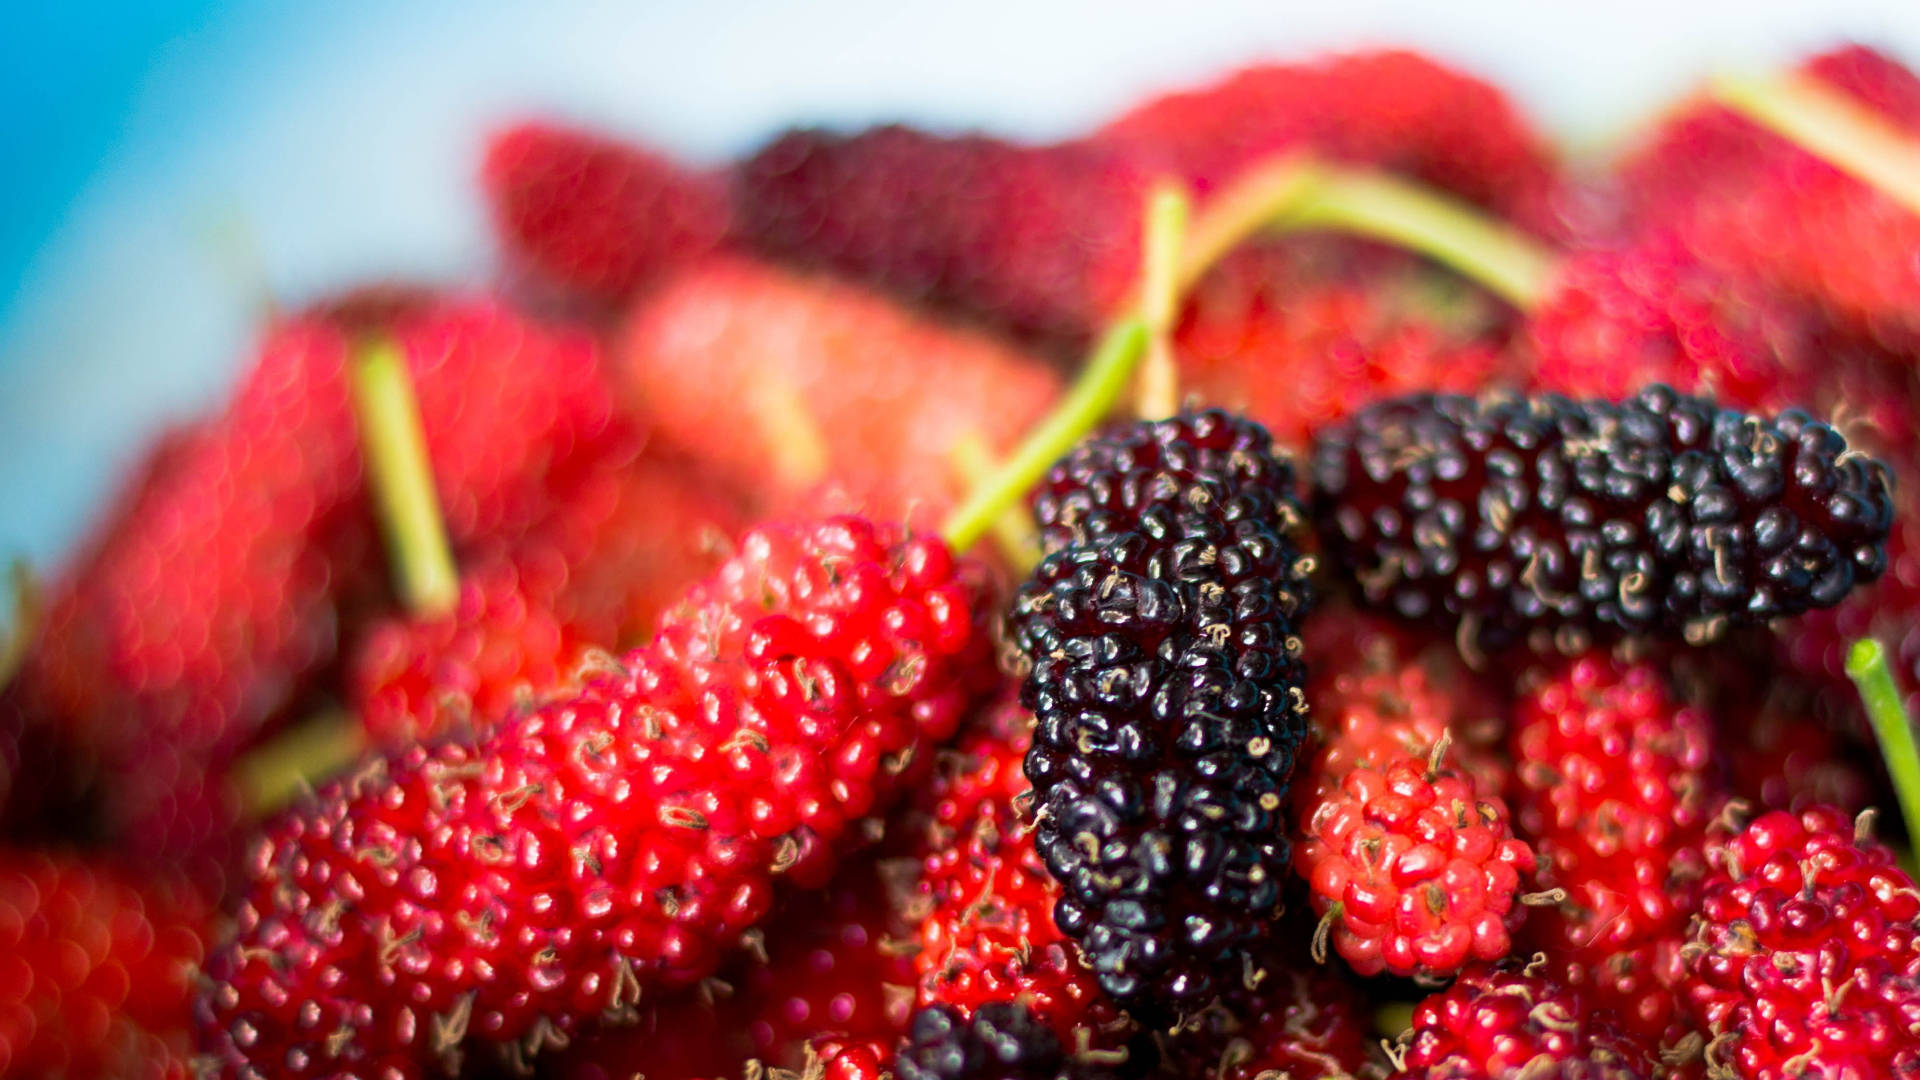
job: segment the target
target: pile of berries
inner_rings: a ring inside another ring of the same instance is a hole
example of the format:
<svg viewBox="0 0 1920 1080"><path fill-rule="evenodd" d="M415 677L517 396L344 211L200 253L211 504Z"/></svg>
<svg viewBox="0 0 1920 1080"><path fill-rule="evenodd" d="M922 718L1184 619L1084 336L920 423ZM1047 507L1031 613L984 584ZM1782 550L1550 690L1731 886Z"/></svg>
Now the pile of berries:
<svg viewBox="0 0 1920 1080"><path fill-rule="evenodd" d="M1776 79L1717 85L1602 176L1569 170L1498 88L1405 51L1260 66L1145 102L1080 137L1044 146L904 127L783 133L735 163L697 171L650 147L533 120L500 131L478 171L502 256L487 296L376 286L277 315L225 404L158 440L89 538L42 583L24 579L0 658L0 1077L549 1077L669 1080L1577 1080L1920 1079L1920 893L1907 869L1920 811L1920 763L1906 701L1920 691L1919 388L1920 78L1886 55L1848 46Z"/></svg>

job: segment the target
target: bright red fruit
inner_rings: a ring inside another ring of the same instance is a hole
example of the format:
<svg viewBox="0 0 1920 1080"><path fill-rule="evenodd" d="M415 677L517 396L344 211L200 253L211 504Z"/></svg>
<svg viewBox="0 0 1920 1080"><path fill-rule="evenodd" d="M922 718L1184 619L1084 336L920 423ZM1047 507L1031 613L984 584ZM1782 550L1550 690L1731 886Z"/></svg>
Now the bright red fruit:
<svg viewBox="0 0 1920 1080"><path fill-rule="evenodd" d="M376 746L401 747L456 725L485 726L505 716L516 705L528 707L558 688L570 676L585 644L552 613L554 583L533 581L510 561L499 559L471 565L464 574L454 609L437 617L391 618L374 624L355 656L350 677L355 711Z"/></svg>
<svg viewBox="0 0 1920 1080"><path fill-rule="evenodd" d="M1546 299L1528 317L1525 335L1534 366L1530 379L1536 387L1578 398L1622 399L1655 382L1689 393L1709 394L1722 402L1744 408L1774 410L1817 403L1816 380L1824 375L1825 357L1815 355L1812 319L1771 293L1701 264L1696 256L1671 238L1655 237L1623 249L1596 249L1569 256L1561 265Z"/></svg>
<svg viewBox="0 0 1920 1080"><path fill-rule="evenodd" d="M137 880L69 856L0 850L0 1076L185 1080L190 1074L187 1058L192 978L202 957L211 912L194 890L177 881Z"/></svg>
<svg viewBox="0 0 1920 1080"><path fill-rule="evenodd" d="M657 639L578 688L469 742L448 741L373 760L273 826L251 861L235 937L214 956L198 1015L203 1047L224 1075L322 1076L345 1070L405 1077L452 1071L468 1043L522 1059L602 1020L631 1019L642 997L714 975L725 951L767 914L776 882L821 885L862 818L885 811L915 758L952 733L974 698L994 681L979 568L956 560L942 542L845 517L813 523L764 526L666 618Z"/></svg>
<svg viewBox="0 0 1920 1080"><path fill-rule="evenodd" d="M1469 970L1445 990L1428 997L1416 1007L1411 1030L1402 1037L1397 1080L1497 1080L1520 1077L1563 1078L1567 1080L1650 1080L1663 1074L1655 1057L1643 1044L1619 1030L1610 1013L1596 1009L1578 992L1512 960Z"/></svg>
<svg viewBox="0 0 1920 1080"><path fill-rule="evenodd" d="M889 1046L903 1033L912 1004L911 928L897 902L905 898L890 879L891 863L869 855L844 866L826 888L787 895L740 954L720 969L717 977L644 1009L633 1026L601 1029L577 1041L542 1069L549 1075L590 1080L640 1075L667 1080L739 1077L750 1060L774 1069L805 1069L810 1044L876 1042ZM814 1046L824 1059L835 1056L822 1045Z"/></svg>
<svg viewBox="0 0 1920 1080"><path fill-rule="evenodd" d="M1624 1028L1655 1043L1677 1047L1693 1029L1683 1015L1675 1015L1679 957L1706 870L1705 846L1710 819L1725 805L1727 793L1715 756L1715 730L1705 711L1676 703L1660 671L1648 663L1629 664L1591 654L1553 671L1520 699L1511 731L1515 824L1538 852L1541 886L1565 891L1559 905L1537 913L1526 928L1526 939L1545 952L1555 977L1584 991L1596 1006L1615 1010Z"/></svg>
<svg viewBox="0 0 1920 1080"><path fill-rule="evenodd" d="M1318 672L1318 692L1310 696L1320 728L1320 745L1307 760L1295 807L1301 839L1294 849L1293 869L1309 884L1312 903L1336 951L1361 974L1449 976L1474 961L1491 961L1507 955L1524 912L1523 886L1534 870L1535 854L1513 835L1497 777L1463 738L1477 719L1463 710L1467 703L1433 680L1426 669L1389 651L1357 669Z"/></svg>
<svg viewBox="0 0 1920 1080"><path fill-rule="evenodd" d="M586 131L531 121L502 130L491 136L480 177L508 261L550 286L602 304L615 304L637 287L676 264L702 255L719 245L728 225L724 188L715 177L698 174L649 149Z"/></svg>
<svg viewBox="0 0 1920 1080"><path fill-rule="evenodd" d="M1712 852L1714 861L1686 957L1683 1000L1708 1038L1704 1058L1709 1072L1759 1080L1801 1077L1903 1077L1920 1075L1920 893L1888 849L1858 834L1856 821L1834 808L1814 806L1795 813L1775 811L1764 814Z"/></svg>
<svg viewBox="0 0 1920 1080"><path fill-rule="evenodd" d="M969 732L943 761L931 791L932 820L922 863L918 896L926 911L919 923L914 965L918 975L918 1006L949 1004L966 1016L987 1003L1019 1001L1069 1047L1082 1031L1092 1049L1113 1050L1123 1045L1134 1029L1082 963L1072 940L1054 923L1054 906L1061 892L1034 846L1029 815L1032 789L1021 768L1031 737L1031 715L1010 701L997 707L984 725Z"/></svg>

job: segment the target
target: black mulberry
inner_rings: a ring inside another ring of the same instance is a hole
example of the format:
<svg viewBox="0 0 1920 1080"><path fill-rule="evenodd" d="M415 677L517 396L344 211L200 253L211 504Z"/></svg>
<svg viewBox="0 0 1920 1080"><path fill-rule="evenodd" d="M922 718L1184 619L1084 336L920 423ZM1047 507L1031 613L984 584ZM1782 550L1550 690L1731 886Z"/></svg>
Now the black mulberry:
<svg viewBox="0 0 1920 1080"><path fill-rule="evenodd" d="M1770 418L1732 410L1657 384L1620 403L1553 396L1473 398L1422 393L1374 404L1320 435L1311 460L1314 516L1328 555L1358 580L1364 599L1406 618L1455 622L1463 649L1488 653L1524 642L1539 650L1579 651L1598 639L1677 632L1691 641L1710 640L1730 624L1759 622L1836 604L1853 586L1880 576L1893 513L1886 466L1849 448L1839 432L1795 409Z"/></svg>
<svg viewBox="0 0 1920 1080"><path fill-rule="evenodd" d="M1076 1061L1066 1051L1053 1031L1017 1003L994 1003L981 1006L968 1018L951 1006L939 1004L920 1009L911 1020L907 1042L899 1052L894 1071L899 1080L1111 1080L1111 1072L1099 1066Z"/></svg>
<svg viewBox="0 0 1920 1080"><path fill-rule="evenodd" d="M1025 765L1039 799L1036 845L1064 889L1055 913L1109 993L1136 1006L1150 999L1183 1010L1206 1005L1222 977L1239 979L1241 958L1265 935L1280 906L1289 855L1281 807L1306 720L1298 621L1308 605L1305 577L1311 567L1293 540L1306 519L1294 496L1294 471L1259 424L1214 410L1130 425L1085 441L1054 467L1035 500L1045 559L1015 597L1010 628L1028 666L1022 700L1036 713L1036 731Z"/></svg>

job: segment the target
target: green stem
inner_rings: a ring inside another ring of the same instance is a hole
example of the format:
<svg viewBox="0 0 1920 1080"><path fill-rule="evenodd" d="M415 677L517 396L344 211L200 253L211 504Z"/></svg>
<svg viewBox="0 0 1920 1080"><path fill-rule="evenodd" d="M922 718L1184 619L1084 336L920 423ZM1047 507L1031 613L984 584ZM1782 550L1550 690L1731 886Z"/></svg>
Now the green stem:
<svg viewBox="0 0 1920 1080"><path fill-rule="evenodd" d="M1178 410L1178 374L1170 336L1181 305L1180 259L1190 214L1190 200L1180 186L1169 184L1157 187L1150 196L1145 218L1143 242L1143 269L1139 308L1149 334L1146 356L1140 369L1136 400L1137 411L1142 418L1156 419L1172 415Z"/></svg>
<svg viewBox="0 0 1920 1080"><path fill-rule="evenodd" d="M1328 168L1278 222L1287 229L1331 228L1386 241L1428 256L1468 276L1524 311L1534 308L1547 290L1556 263L1552 254L1534 239L1465 203L1409 181L1378 172Z"/></svg>
<svg viewBox="0 0 1920 1080"><path fill-rule="evenodd" d="M1791 141L1831 165L1876 188L1915 213L1920 213L1920 141L1859 101L1806 76L1786 73L1765 77L1724 76L1710 83L1710 93L1717 101Z"/></svg>
<svg viewBox="0 0 1920 1080"><path fill-rule="evenodd" d="M1319 163L1296 154L1282 155L1252 167L1223 190L1209 197L1205 210L1197 216L1185 238L1181 256L1179 286L1180 296L1191 290L1211 267L1252 235L1272 226L1324 181L1324 169Z"/></svg>
<svg viewBox="0 0 1920 1080"><path fill-rule="evenodd" d="M1149 199L1144 225L1141 312L1150 332L1160 334L1170 329L1179 312L1182 289L1180 274L1182 249L1191 213L1191 201L1184 189L1174 183L1155 187Z"/></svg>
<svg viewBox="0 0 1920 1080"><path fill-rule="evenodd" d="M255 819L266 817L288 805L302 790L309 790L344 772L369 750L367 735L357 718L344 712L328 711L303 720L241 756L233 765L232 776L246 814Z"/></svg>
<svg viewBox="0 0 1920 1080"><path fill-rule="evenodd" d="M363 347L352 360L351 379L368 473L393 564L397 590L407 608L415 614L432 615L450 611L457 600L458 581L439 506L418 411L404 357L394 342L380 341Z"/></svg>
<svg viewBox="0 0 1920 1080"><path fill-rule="evenodd" d="M24 661L29 647L39 630L41 611L39 583L25 559L15 559L10 570L12 616L10 625L0 625L0 691L4 691Z"/></svg>
<svg viewBox="0 0 1920 1080"><path fill-rule="evenodd" d="M1136 316L1122 319L1107 332L1069 392L984 483L976 486L942 526L942 535L957 552L968 549L988 530L999 514L1019 500L1078 440L1108 414L1125 391L1145 349L1148 333L1144 320Z"/></svg>
<svg viewBox="0 0 1920 1080"><path fill-rule="evenodd" d="M1867 638L1856 641L1850 648L1846 662L1846 672L1858 688L1876 736L1888 771L1894 783L1909 837L1920 837L1920 752L1917 748L1913 725L1906 711L1901 693L1895 682L1883 648L1876 639Z"/></svg>

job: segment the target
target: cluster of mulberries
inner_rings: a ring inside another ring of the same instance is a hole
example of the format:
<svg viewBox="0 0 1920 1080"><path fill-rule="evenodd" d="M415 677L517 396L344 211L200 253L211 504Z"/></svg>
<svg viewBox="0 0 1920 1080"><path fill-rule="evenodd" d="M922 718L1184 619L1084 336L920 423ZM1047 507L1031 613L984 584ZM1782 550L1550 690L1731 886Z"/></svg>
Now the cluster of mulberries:
<svg viewBox="0 0 1920 1080"><path fill-rule="evenodd" d="M1118 428L1081 443L1051 470L1034 499L1046 557L1012 602L1011 627L1026 666L1023 696L1038 724L1025 768L1039 799L1037 846L1063 889L1056 916L1110 994L1175 1007L1204 1004L1280 909L1288 856L1283 810L1295 755L1306 730L1299 620L1307 613L1306 560L1295 547L1294 532L1302 524L1289 463L1276 457L1264 428L1222 412L1210 411Z"/></svg>

